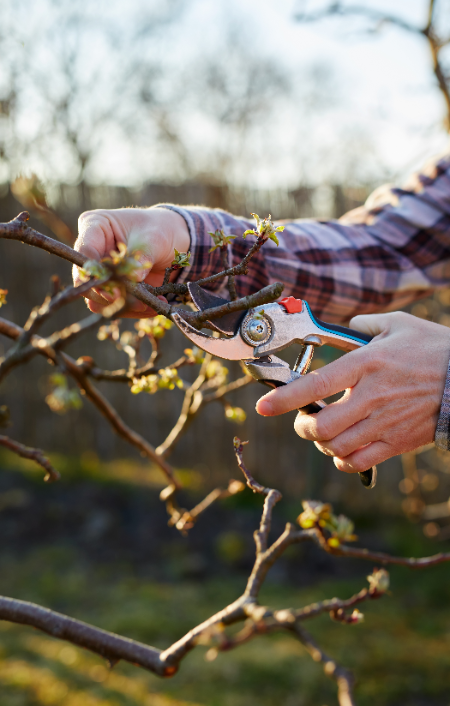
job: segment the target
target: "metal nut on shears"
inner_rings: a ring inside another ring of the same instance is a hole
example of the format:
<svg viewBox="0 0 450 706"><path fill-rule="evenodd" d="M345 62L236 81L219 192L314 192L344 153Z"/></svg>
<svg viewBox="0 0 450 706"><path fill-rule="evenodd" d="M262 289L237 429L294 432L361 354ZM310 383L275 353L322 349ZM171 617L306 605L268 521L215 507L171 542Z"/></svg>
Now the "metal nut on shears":
<svg viewBox="0 0 450 706"><path fill-rule="evenodd" d="M267 342L271 338L272 332L272 327L269 321L265 316L257 315L251 313L246 316L241 325L241 335L245 342L253 346L257 345L261 345Z"/></svg>

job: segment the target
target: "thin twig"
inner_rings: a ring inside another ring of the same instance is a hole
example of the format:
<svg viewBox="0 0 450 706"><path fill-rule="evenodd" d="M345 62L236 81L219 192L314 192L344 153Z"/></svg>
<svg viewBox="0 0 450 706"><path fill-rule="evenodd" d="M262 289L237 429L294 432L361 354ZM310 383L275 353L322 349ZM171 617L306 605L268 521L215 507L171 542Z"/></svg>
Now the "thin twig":
<svg viewBox="0 0 450 706"><path fill-rule="evenodd" d="M0 435L0 445L6 448L21 457L34 461L43 468L47 472L43 480L47 482L52 482L60 479L60 475L52 465L41 449L26 446L23 444L3 435Z"/></svg>
<svg viewBox="0 0 450 706"><path fill-rule="evenodd" d="M243 459L243 447L249 443L248 441L242 441L236 436L234 439L234 449L238 465L246 480L248 487L255 493L261 494L266 496L270 493L272 489L263 486L255 480L246 466Z"/></svg>
<svg viewBox="0 0 450 706"><path fill-rule="evenodd" d="M25 225L30 216L27 212L23 212L14 219L7 223L0 223L0 238L16 240L42 249L50 253L58 256L70 262L78 267L83 267L88 260L88 258L67 245L42 234ZM158 313L169 317L171 312L171 306L166 302L159 299L140 283L135 283L125 279L123 283L127 292L154 309Z"/></svg>
<svg viewBox="0 0 450 706"><path fill-rule="evenodd" d="M213 401L216 401L222 398L226 395L256 381L251 375L245 375L229 383L222 385L213 392L209 394L203 394L203 403L206 404Z"/></svg>
<svg viewBox="0 0 450 706"><path fill-rule="evenodd" d="M338 611L346 611L368 600L378 599L384 595L383 593L369 588L364 588L349 599L344 600L336 598L320 601L300 609L291 611L295 620L303 620L313 618L324 613L328 613L332 614ZM282 611L284 615L287 611Z"/></svg>
<svg viewBox="0 0 450 706"><path fill-rule="evenodd" d="M230 649L256 636L270 631L284 629L297 637L304 645L314 660L323 664L325 673L337 681L339 706L354 706L352 675L328 656L302 626L301 621L326 612L344 622L348 620L344 612L362 601L381 596L375 587L364 589L347 600L333 599L296 610L273 610L257 604L257 595L270 567L289 545L304 541L318 541L313 530L296 530L293 525L288 524L282 534L266 549L261 541L256 543L256 557L252 573L244 593L235 601L191 630L179 640L163 651L112 634L35 605L7 598L0 598L0 619L30 625L51 635L89 649L114 663L121 659L143 667L162 676L170 676L176 672L182 659L199 644L208 644L215 639L219 640L218 650ZM245 477L257 491L265 495L265 505L259 531L265 531L272 510L267 505L269 498L279 491L264 488L252 478L248 470ZM229 637L223 634L223 627L247 620L246 626L237 636ZM216 490L192 511L192 515L200 513L220 496L222 491ZM167 496L177 489L173 486L165 491ZM369 552L357 557L369 559ZM370 553L379 561L381 554ZM322 549L329 550L323 543L318 543Z"/></svg>
<svg viewBox="0 0 450 706"><path fill-rule="evenodd" d="M354 679L352 674L347 670L338 664L323 651L311 635L297 621L290 626L291 630L302 643L309 653L314 661L322 663L325 674L336 681L338 688L338 696L339 706L356 706L353 696L353 689Z"/></svg>
<svg viewBox="0 0 450 706"><path fill-rule="evenodd" d="M228 275L227 286L230 296L230 300L235 300L238 298L237 295L235 282L235 278L232 274ZM227 245L220 247L220 254L223 266L225 271L229 270L228 247Z"/></svg>
<svg viewBox="0 0 450 706"><path fill-rule="evenodd" d="M165 457L174 446L182 434L186 431L189 424L202 405L203 401L202 395L199 389L205 380L207 368L212 358L210 354L206 353L198 375L192 384L188 388L185 393L180 414L177 421L164 442L157 447L156 452L160 457Z"/></svg>
<svg viewBox="0 0 450 706"><path fill-rule="evenodd" d="M183 513L175 524L176 528L181 531L185 532L193 527L199 516L213 504L219 500L223 500L243 491L245 486L241 481L231 480L226 489L216 488L209 493L203 500L190 510Z"/></svg>
<svg viewBox="0 0 450 706"><path fill-rule="evenodd" d="M50 347L37 346L42 339L36 335L33 340L36 340L36 349L55 364L60 365L71 375L90 400L107 420L118 434L151 460L163 471L170 482L179 488L179 482L175 477L172 467L160 456L156 453L154 447L124 422L118 413L105 397L93 386L83 368L83 361L78 365L76 361L65 353L58 353ZM0 332L16 340L24 330L20 327L0 317Z"/></svg>
<svg viewBox="0 0 450 706"><path fill-rule="evenodd" d="M55 332L48 337L42 339L36 347L51 347L56 350L70 343L84 333L96 327L104 318L102 314L92 314L84 319L71 325L66 327L60 331Z"/></svg>
<svg viewBox="0 0 450 706"><path fill-rule="evenodd" d="M8 223L0 224L0 238L13 239L45 250L67 260L78 267L82 267L87 262L88 258L64 244L38 232L25 225L30 215L25 211ZM251 295L208 310L195 312L184 312L185 318L194 326L204 325L208 319L220 317L228 313L239 311L274 301L281 295L283 288L282 283L275 283ZM141 283L136 283L125 279L121 282L127 292L146 304L158 313L170 318L173 307L166 302L159 299L153 292L159 292L158 288L152 288ZM229 269L226 275L246 274L249 260L263 245L263 239L258 239L238 266ZM218 278L214 275L197 282L204 285ZM220 277L224 277L224 273L219 273Z"/></svg>
<svg viewBox="0 0 450 706"><path fill-rule="evenodd" d="M410 33L423 36L427 40L431 54L433 65L433 70L440 91L444 99L446 110L446 117L447 129L450 130L450 93L449 80L440 58L440 51L447 45L449 38L442 39L438 36L434 22L435 0L429 0L426 25L422 27L412 24L397 15L392 15L376 9L358 5L344 5L339 2L333 2L329 6L312 13L299 13L295 18L301 22L316 22L331 16L338 16L342 17L355 16L365 17L379 27L383 24L390 24Z"/></svg>
<svg viewBox="0 0 450 706"><path fill-rule="evenodd" d="M36 352L33 345L30 342L33 335L44 322L54 313L63 306L74 301L87 292L92 286L94 280L90 280L77 287L69 287L58 293L52 297L47 297L42 305L33 309L25 325L22 333L14 345L0 361L0 381L15 367L28 361Z"/></svg>
<svg viewBox="0 0 450 706"><path fill-rule="evenodd" d="M183 311L183 317L192 325L197 327L209 320L221 317L227 314L245 310L265 304L271 303L280 297L284 289L284 285L278 282L267 286L257 292L236 300L227 302L219 306L195 312L187 311Z"/></svg>
<svg viewBox="0 0 450 706"><path fill-rule="evenodd" d="M422 557L418 558L412 557L409 558L392 556L382 552L376 552L361 548L352 547L342 544L338 547L330 547L321 534L316 530L304 530L307 532L311 532L311 536L318 545L328 553L337 556L343 556L370 561L381 564L391 564L410 567L418 569L425 568L450 561L450 553L440 553L427 557Z"/></svg>

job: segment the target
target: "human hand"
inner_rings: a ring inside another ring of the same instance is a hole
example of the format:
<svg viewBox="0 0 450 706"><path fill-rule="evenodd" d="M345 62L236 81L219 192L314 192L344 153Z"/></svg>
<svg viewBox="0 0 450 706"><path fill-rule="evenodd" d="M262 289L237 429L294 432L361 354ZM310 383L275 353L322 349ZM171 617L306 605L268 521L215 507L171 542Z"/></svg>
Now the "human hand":
<svg viewBox="0 0 450 706"><path fill-rule="evenodd" d="M189 248L190 239L187 226L183 218L178 213L164 208L136 209L123 209L105 210L99 209L82 213L79 219L79 235L74 246L76 250L91 259L99 260L118 248L118 243L125 243L130 251L138 249L141 253L137 259L144 263L149 261L153 264L150 270L144 268L136 273L137 281L143 281L154 286L162 285L165 269L173 262L175 248L181 252L186 252ZM87 303L92 312L100 312L111 300L104 292L100 293L95 290L89 290ZM135 318L152 316L155 312L141 301L135 299L124 315ZM73 282L77 285L80 281L79 268L73 267Z"/></svg>
<svg viewBox="0 0 450 706"><path fill-rule="evenodd" d="M391 457L417 448L433 441L443 393L450 353L450 332L448 328L423 320L402 312L388 314L357 316L349 322L352 328L376 337L367 345L354 351L290 384L272 391L258 401L256 410L264 416L279 415L345 390L342 397L316 414L308 415L300 412L295 421L295 430L301 437L314 441L318 449L327 455L333 456L337 469L351 473L363 471Z"/></svg>

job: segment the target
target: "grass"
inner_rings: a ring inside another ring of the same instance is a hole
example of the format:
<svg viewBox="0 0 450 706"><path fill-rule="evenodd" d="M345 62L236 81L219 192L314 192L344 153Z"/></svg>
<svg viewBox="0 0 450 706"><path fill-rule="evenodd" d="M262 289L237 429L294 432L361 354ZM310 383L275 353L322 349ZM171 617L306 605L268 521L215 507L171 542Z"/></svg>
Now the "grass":
<svg viewBox="0 0 450 706"><path fill-rule="evenodd" d="M24 627L0 621L0 706L336 706L336 686L293 638L283 634L260 637L234 651L220 654L214 662L205 661L206 647L200 646L187 657L175 677L164 680L130 665L120 663L112 670L97 656ZM244 576L236 571L229 556L228 571L202 582L183 579L160 582L147 578L154 566L129 564L122 553L106 563L89 559L82 545L60 538L57 532L47 535L31 549L16 548L3 516L3 550L0 556L0 593L35 602L118 633L164 648L211 614L236 598L244 588ZM358 625L340 625L323 616L306 624L326 652L352 670L357 678L356 695L358 706L450 706L450 565L442 565L421 572L395 566L391 571L392 592L381 599L361 606L366 621ZM317 573L301 588L283 583L268 582L261 595L262 602L273 607L299 607L332 596L348 597L365 585L364 579L356 574L341 580L319 580ZM397 518L384 517L370 531L378 546L396 554L421 556L445 550L445 546L424 538L419 528ZM118 464L107 471L115 471L114 482L91 458L85 457L82 478L103 488L102 498L106 496L106 483L118 484L125 491L125 477L130 467ZM74 499L79 476L67 460L61 487L67 487L59 501L65 500L64 513ZM45 502L39 474L35 477L36 493L31 485L17 485L35 498L33 502ZM142 493L141 471L137 464L127 492ZM244 503L256 499L250 494L233 500L232 513L245 513ZM36 505L30 504L7 512L34 513ZM305 561L300 548L290 550L301 568ZM364 517L359 518L357 532L364 528ZM233 529L221 514L225 529ZM49 514L50 527L59 527ZM372 564L362 566L370 574ZM187 558L179 552L177 562ZM0 493L0 500L11 492ZM174 561L167 555L164 562Z"/></svg>
<svg viewBox="0 0 450 706"><path fill-rule="evenodd" d="M22 627L0 622L0 706L222 706L330 706L336 703L335 686L295 640L286 635L263 636L233 652L221 654L213 663L205 661L205 647L200 647L189 655L174 679L162 680L130 665L120 664L112 670L97 656ZM331 622L327 616L311 622L308 626L326 651L355 672L358 682L356 691L359 705L448 704L450 693L450 586L447 567L440 566L421 573L394 568L392 594L364 606L365 621L362 625L347 626ZM242 582L230 576L229 580L161 585L141 578L120 576L120 570L86 568L68 548L55 547L39 551L21 562L4 561L1 567L0 592L36 601L114 631L163 647L234 598L242 588ZM264 590L262 601L275 606L299 606L332 595L347 596L361 587L361 580L327 582L305 589L270 586Z"/></svg>

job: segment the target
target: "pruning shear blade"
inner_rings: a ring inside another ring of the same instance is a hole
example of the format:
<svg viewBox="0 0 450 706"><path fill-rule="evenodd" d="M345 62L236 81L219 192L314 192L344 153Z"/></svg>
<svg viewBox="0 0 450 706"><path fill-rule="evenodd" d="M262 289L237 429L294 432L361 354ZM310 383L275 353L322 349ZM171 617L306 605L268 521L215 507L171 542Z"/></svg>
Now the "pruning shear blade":
<svg viewBox="0 0 450 706"><path fill-rule="evenodd" d="M205 334L199 331L192 326L179 314L175 312L172 316L173 321L185 336L201 349L211 354L227 360L240 360L255 359L254 348L246 343L242 338L239 332L231 338L216 338Z"/></svg>

